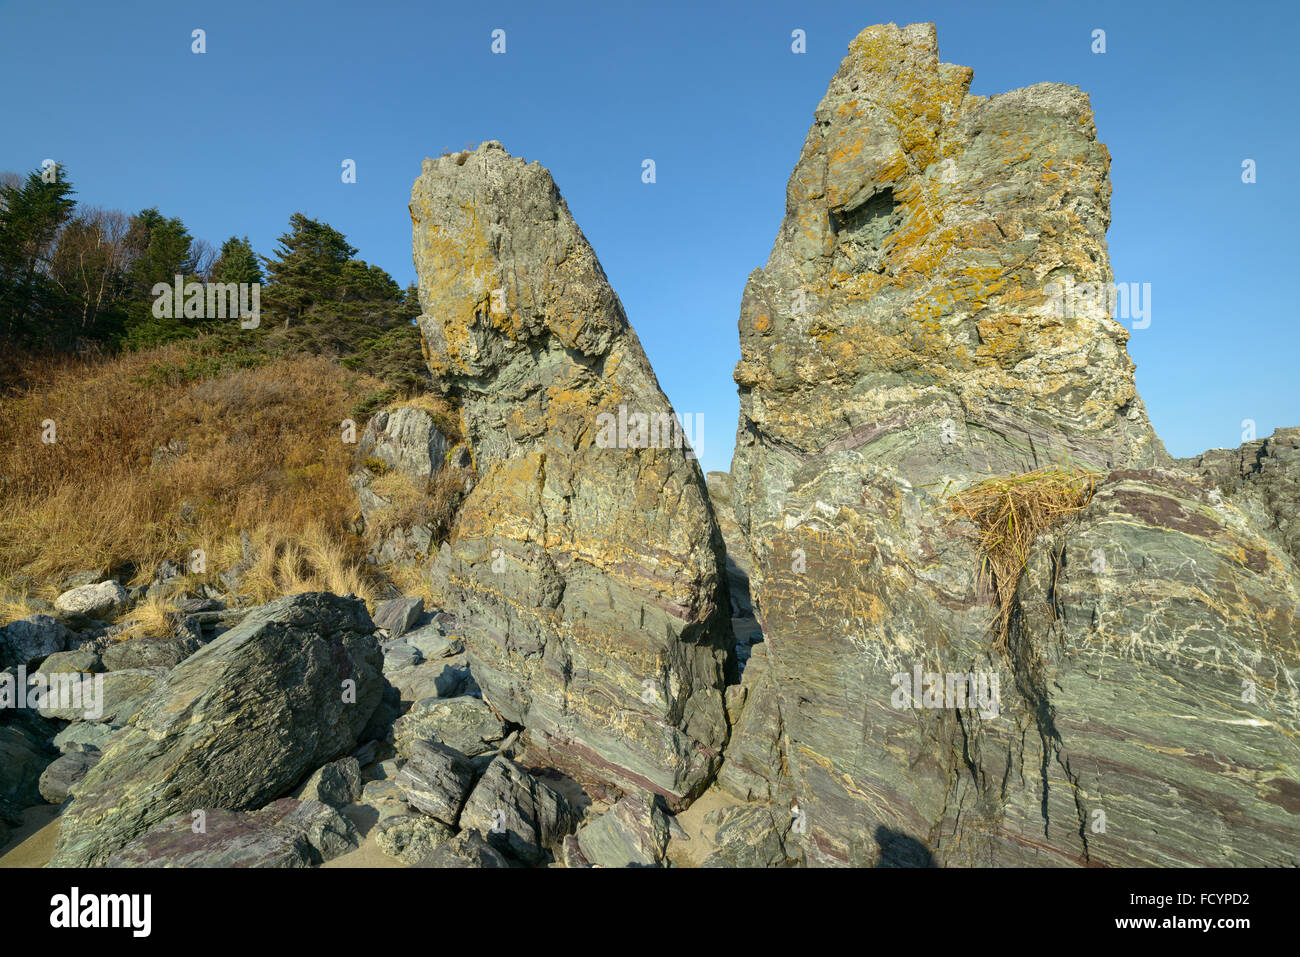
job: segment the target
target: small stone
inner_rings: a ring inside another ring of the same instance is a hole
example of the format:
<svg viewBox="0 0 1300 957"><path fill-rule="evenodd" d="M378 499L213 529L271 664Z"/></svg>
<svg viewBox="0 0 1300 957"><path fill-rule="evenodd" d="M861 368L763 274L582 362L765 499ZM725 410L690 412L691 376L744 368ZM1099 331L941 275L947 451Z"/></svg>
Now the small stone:
<svg viewBox="0 0 1300 957"><path fill-rule="evenodd" d="M488 843L478 831L466 830L439 846L416 866L424 868L491 868L496 869L507 868L511 866L507 858Z"/></svg>
<svg viewBox="0 0 1300 957"><path fill-rule="evenodd" d="M657 867L662 865L670 834L669 822L649 792L630 795L619 800L605 813L583 825L577 832L577 840L582 853L593 865L604 867Z"/></svg>
<svg viewBox="0 0 1300 957"><path fill-rule="evenodd" d="M418 597L412 598L398 598L385 601L378 604L372 616L376 627L383 629L392 638L400 637L412 628L416 624L423 613L423 599Z"/></svg>
<svg viewBox="0 0 1300 957"><path fill-rule="evenodd" d="M453 837L456 831L443 823L423 814L395 814L380 821L375 832L376 843L383 852L409 865L415 865L428 858L433 851Z"/></svg>
<svg viewBox="0 0 1300 957"><path fill-rule="evenodd" d="M491 763L469 797L461 814L461 827L478 829L490 844L509 856L528 864L540 864L573 828L575 817L567 801L562 795L515 763L503 757L497 757Z"/></svg>

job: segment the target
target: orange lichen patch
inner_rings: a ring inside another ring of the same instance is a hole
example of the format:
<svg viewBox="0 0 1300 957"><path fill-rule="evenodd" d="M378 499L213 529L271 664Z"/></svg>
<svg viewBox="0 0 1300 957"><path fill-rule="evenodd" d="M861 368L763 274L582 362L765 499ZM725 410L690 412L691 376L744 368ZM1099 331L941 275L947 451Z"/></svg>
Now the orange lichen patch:
<svg viewBox="0 0 1300 957"><path fill-rule="evenodd" d="M752 324L754 331L761 333L766 333L771 327L771 321L769 317L766 313L761 313L754 317Z"/></svg>
<svg viewBox="0 0 1300 957"><path fill-rule="evenodd" d="M466 372L475 354L471 330L481 315L491 313L491 290L495 285L496 266L483 233L481 212L464 205L456 222L445 224L436 221L426 201L423 209L426 228L417 234L417 251L422 273L432 273L436 284L429 291L428 302L437 304L437 309L431 313L441 325L447 349L446 357L431 356L431 364L437 372L447 367Z"/></svg>

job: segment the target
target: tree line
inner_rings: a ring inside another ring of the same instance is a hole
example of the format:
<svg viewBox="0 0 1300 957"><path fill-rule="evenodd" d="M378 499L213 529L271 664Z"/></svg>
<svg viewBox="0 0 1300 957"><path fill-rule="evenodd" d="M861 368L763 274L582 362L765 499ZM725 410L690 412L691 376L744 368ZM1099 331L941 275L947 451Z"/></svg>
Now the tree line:
<svg viewBox="0 0 1300 957"><path fill-rule="evenodd" d="M402 392L420 391L425 376L414 318L420 311L414 285L404 290L381 268L361 260L344 235L323 222L295 212L270 257L256 254L247 236L231 236L217 249L192 236L182 220L151 207L134 214L79 204L65 170L55 167L27 174L0 173L0 348L23 353L77 353L134 350L192 337L214 338L231 350L273 355L289 350L336 356L352 366L363 365ZM261 283L261 324L257 330L241 330L227 319L155 315L154 285L173 282L179 274L184 282Z"/></svg>

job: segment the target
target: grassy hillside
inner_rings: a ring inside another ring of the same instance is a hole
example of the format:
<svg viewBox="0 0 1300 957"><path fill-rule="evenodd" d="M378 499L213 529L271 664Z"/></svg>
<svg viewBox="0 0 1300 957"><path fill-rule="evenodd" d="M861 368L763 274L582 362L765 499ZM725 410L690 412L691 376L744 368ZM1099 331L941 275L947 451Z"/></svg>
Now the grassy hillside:
<svg viewBox="0 0 1300 957"><path fill-rule="evenodd" d="M182 342L106 360L45 359L22 362L11 381L18 383L0 405L0 429L7 438L0 455L0 615L2 622L31 613L33 599L52 601L67 575L83 571L117 575L130 584L147 584L165 558L189 566L193 550L202 549L207 569L187 574L187 586L214 583L249 554L252 566L243 571L239 592L259 600L312 587L371 596L375 585L362 561L365 545L349 528L357 506L346 479L355 447L342 442L341 422L353 417L359 436L367 412L388 391L382 381L322 357L254 357L211 350L201 340ZM55 442L42 442L42 433L52 419Z"/></svg>

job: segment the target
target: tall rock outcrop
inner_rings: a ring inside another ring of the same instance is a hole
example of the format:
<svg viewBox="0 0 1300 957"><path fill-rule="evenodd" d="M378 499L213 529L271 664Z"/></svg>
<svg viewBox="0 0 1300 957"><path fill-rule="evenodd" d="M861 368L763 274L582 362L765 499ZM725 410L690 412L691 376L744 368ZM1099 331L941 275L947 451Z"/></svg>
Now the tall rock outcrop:
<svg viewBox="0 0 1300 957"><path fill-rule="evenodd" d="M728 733L722 689L734 662L730 642L723 548L699 468L677 432L665 426L672 411L615 294L548 172L488 141L475 150L425 162L410 199L426 357L437 386L459 406L478 481L460 510L450 538L431 565L429 576L461 623L475 675L487 700L508 720L524 725L529 756L582 780L623 789L647 786L676 806L700 790L716 768Z"/></svg>
<svg viewBox="0 0 1300 957"><path fill-rule="evenodd" d="M1041 84L989 98L968 94L972 70L940 62L933 25L869 27L854 40L819 107L787 189L786 215L767 265L750 276L741 308L740 417L732 476L735 514L753 553L752 586L767 645L746 674L747 702L735 728L719 780L744 798L791 805L792 835L810 864L1293 864L1300 838L1300 775L1297 771L1298 572L1279 535L1266 534L1210 480L1176 467L1155 435L1136 390L1125 329L1111 318L1108 297L1109 154L1098 139L1086 93L1062 84ZM1086 468L1098 476L1095 494L1078 516L1038 537L1011 603L1005 651L992 641L995 599L971 525L954 519L949 493L994 476L1019 476L1048 465ZM918 675L977 675L993 693L981 706L955 695L908 693Z"/></svg>

